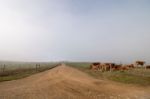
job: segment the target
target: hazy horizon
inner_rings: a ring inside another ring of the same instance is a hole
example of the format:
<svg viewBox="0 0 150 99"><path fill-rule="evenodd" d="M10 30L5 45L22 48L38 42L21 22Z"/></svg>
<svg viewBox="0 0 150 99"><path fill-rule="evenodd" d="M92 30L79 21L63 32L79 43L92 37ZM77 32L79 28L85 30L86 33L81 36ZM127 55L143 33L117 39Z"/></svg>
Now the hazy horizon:
<svg viewBox="0 0 150 99"><path fill-rule="evenodd" d="M150 0L0 0L0 60L15 61L98 61L119 62L126 63L133 62L137 60L143 60L150 64L150 13Z"/></svg>

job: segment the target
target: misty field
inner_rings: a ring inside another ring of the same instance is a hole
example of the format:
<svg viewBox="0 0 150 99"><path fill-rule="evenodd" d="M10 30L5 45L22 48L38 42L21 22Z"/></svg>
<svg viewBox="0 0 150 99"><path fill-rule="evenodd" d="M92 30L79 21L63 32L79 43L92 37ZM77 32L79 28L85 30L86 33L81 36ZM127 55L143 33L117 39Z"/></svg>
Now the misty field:
<svg viewBox="0 0 150 99"><path fill-rule="evenodd" d="M8 72L4 72L8 75L1 75L1 81L5 81L7 82L0 82L0 99L54 99L150 99L149 92L150 92L149 81L146 77L149 77L149 71L147 71L143 74L136 74L141 72L145 72L141 70L136 70L132 73L132 77L130 71L126 72L101 72L89 70L89 67L90 63L72 63L52 64L50 63L46 65L41 64L41 70L40 68L36 69L34 63L31 67L31 71L29 67L22 70L15 68L17 69L8 68ZM142 83L137 82L137 78L142 80L138 80ZM134 84L142 85L144 86L137 86ZM129 83L132 85L125 84L123 83ZM44 66L48 67L49 68L44 68ZM23 66L28 66L28 64L27 64ZM11 81L6 81L7 80L13 80ZM117 83L119 82L124 82L122 83ZM24 79L19 79L19 78L23 78ZM14 71L11 73L9 72ZM140 76L145 75L142 77ZM126 75L129 74L131 75Z"/></svg>
<svg viewBox="0 0 150 99"><path fill-rule="evenodd" d="M144 68L137 68L126 71L111 71L113 72L107 71L106 72L96 71L90 70L89 67L91 63L83 62L66 62L66 65L79 69L79 70L89 74L90 75L98 79L112 80L113 81L129 84L133 84L145 86L149 86L150 84L150 71L149 69L145 70ZM24 62L0 62L0 82L5 81L14 80L26 77L36 73L42 72L46 70L50 69L58 65L59 64L54 62L48 63L48 62L46 63L42 62L44 63Z"/></svg>
<svg viewBox="0 0 150 99"><path fill-rule="evenodd" d="M46 70L50 69L56 66L58 63L53 62L49 63L43 62L39 63L41 62L0 62L0 82L5 81L15 80L18 79L26 77L36 73L42 72Z"/></svg>
<svg viewBox="0 0 150 99"><path fill-rule="evenodd" d="M89 69L90 65L90 63L82 62L70 62L66 63L67 65L78 69L89 74L90 75L98 79L112 80L113 81L124 83L129 84L133 84L143 86L150 86L150 69L138 68L133 69L125 71L111 71L113 72L107 71L103 72L99 71L94 71Z"/></svg>

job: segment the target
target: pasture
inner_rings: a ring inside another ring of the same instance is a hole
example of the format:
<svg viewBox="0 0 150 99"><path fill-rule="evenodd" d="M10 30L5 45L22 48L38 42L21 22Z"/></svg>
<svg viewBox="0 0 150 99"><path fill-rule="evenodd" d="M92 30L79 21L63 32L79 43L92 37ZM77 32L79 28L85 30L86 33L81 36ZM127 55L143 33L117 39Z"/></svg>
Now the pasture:
<svg viewBox="0 0 150 99"><path fill-rule="evenodd" d="M133 84L141 86L150 86L150 69L139 68L129 69L131 70L119 71L111 71L113 72L107 71L103 72L99 71L94 71L89 69L91 63L81 62L67 62L66 64L69 66L76 68L82 71L87 73L92 76L98 79L102 79L109 80L122 83L129 84Z"/></svg>
<svg viewBox="0 0 150 99"><path fill-rule="evenodd" d="M50 69L56 66L59 63L53 62L0 62L0 82L5 81L15 80L18 79L26 77L31 75L37 73Z"/></svg>

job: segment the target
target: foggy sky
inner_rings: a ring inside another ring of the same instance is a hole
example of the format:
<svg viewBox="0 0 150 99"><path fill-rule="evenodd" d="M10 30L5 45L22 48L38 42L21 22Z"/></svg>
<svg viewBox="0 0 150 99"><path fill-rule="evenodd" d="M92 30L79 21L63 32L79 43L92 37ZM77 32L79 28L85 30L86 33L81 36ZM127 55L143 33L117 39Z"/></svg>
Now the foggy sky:
<svg viewBox="0 0 150 99"><path fill-rule="evenodd" d="M0 0L0 60L27 61L60 61L64 60L69 61L98 61L121 62L125 63L128 62L132 62L136 60L144 60L150 62L150 0Z"/></svg>

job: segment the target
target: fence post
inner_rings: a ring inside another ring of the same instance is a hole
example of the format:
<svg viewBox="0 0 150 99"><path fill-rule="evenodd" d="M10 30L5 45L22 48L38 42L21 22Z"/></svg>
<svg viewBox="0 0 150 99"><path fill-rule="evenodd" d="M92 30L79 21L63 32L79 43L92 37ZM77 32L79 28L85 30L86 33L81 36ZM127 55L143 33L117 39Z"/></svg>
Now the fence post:
<svg viewBox="0 0 150 99"><path fill-rule="evenodd" d="M40 68L40 63L39 65L39 70Z"/></svg>
<svg viewBox="0 0 150 99"><path fill-rule="evenodd" d="M37 63L36 65L36 72L37 70Z"/></svg>
<svg viewBox="0 0 150 99"><path fill-rule="evenodd" d="M3 73L5 71L6 65L4 63L3 69Z"/></svg>
<svg viewBox="0 0 150 99"><path fill-rule="evenodd" d="M39 68L40 70L40 64L36 64L36 70L37 72Z"/></svg>

